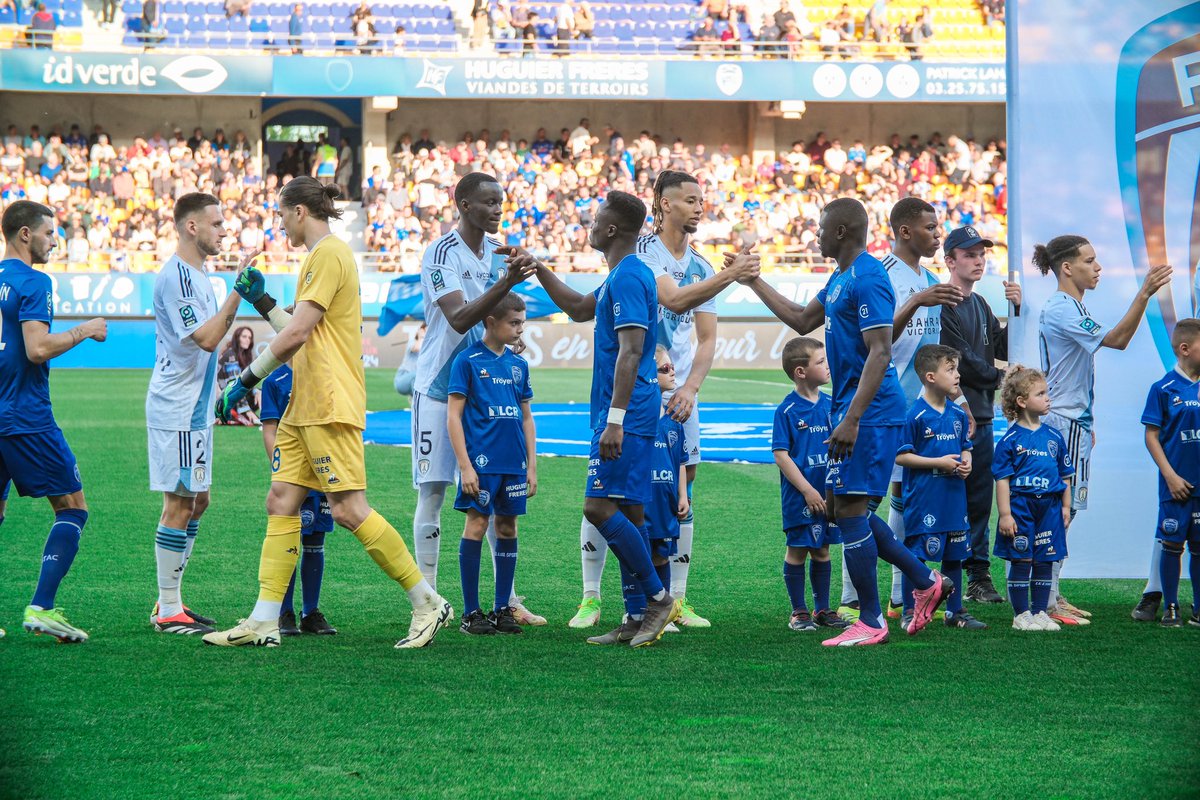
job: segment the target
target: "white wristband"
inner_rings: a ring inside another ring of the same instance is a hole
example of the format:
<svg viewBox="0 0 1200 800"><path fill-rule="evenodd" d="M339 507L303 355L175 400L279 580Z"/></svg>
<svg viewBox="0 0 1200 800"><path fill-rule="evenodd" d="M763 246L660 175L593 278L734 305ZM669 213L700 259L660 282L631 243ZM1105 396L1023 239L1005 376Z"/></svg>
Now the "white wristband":
<svg viewBox="0 0 1200 800"><path fill-rule="evenodd" d="M610 407L607 417L607 423L619 426L623 426L623 422L626 415L626 409Z"/></svg>
<svg viewBox="0 0 1200 800"><path fill-rule="evenodd" d="M281 366L282 362L274 355L269 344L258 357L246 369L260 381L268 376Z"/></svg>
<svg viewBox="0 0 1200 800"><path fill-rule="evenodd" d="M291 320L292 316L277 304L267 313L267 320L276 333L281 332Z"/></svg>

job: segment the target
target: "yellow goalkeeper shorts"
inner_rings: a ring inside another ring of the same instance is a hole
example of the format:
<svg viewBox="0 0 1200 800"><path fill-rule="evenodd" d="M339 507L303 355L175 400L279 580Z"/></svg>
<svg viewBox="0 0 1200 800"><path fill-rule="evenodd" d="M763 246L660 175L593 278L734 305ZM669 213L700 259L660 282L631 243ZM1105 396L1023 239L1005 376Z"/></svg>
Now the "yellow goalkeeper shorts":
<svg viewBox="0 0 1200 800"><path fill-rule="evenodd" d="M324 493L366 489L364 448L361 429L340 423L299 427L280 422L271 461L272 480L307 487Z"/></svg>

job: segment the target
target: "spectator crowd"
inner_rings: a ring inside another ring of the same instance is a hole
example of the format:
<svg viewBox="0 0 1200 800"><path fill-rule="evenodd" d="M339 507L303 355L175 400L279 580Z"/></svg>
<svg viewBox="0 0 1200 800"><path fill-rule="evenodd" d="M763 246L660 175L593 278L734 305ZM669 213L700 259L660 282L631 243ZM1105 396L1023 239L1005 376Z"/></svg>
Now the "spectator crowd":
<svg viewBox="0 0 1200 800"><path fill-rule="evenodd" d="M892 134L886 142L845 141L819 133L778 153L751 155L724 144L662 139L645 130L628 137L609 125L594 131L588 118L552 137L544 127L515 140L509 130L465 132L452 141L435 141L428 129L400 136L388 167L375 166L361 183L361 204L365 227L354 248L366 252L365 267L414 273L426 246L456 224L452 198L455 181L472 170L494 174L505 188L506 202L500 236L506 243L522 245L564 270L602 270L601 258L587 246L587 230L608 190L635 192L649 203L655 178L665 169L680 169L695 175L705 189L706 209L694 240L704 249L755 244L765 256L821 268L815 232L820 209L835 196L855 196L867 204L876 234L871 251L888 250L887 215L896 200L912 194L937 206L947 229L973 223L985 237L1004 242L1007 198L1004 140ZM346 171L329 168L329 158L347 156L326 142L290 144L276 163L263 170L245 134L179 130L114 144L100 125L87 135L77 126L43 132L35 124L25 133L8 124L0 157L0 205L27 198L53 207L59 223L60 247L55 257L74 269L151 270L174 250L173 199L192 191L209 191L221 199L226 251L257 249L282 256L289 250L277 228L278 188L294 174L312 174L344 185Z"/></svg>

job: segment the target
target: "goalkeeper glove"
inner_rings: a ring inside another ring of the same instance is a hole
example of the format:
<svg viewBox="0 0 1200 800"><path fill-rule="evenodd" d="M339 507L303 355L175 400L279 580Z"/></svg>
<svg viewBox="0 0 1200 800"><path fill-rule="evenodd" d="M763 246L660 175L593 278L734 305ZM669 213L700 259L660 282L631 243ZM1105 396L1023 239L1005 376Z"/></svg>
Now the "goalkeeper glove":
<svg viewBox="0 0 1200 800"><path fill-rule="evenodd" d="M235 409L252 389L244 383L240 375L238 378L229 382L219 397L215 409L216 418L228 424Z"/></svg>
<svg viewBox="0 0 1200 800"><path fill-rule="evenodd" d="M243 299L252 304L258 303L266 293L266 286L265 277L259 270L252 266L247 266L237 277L234 283L234 289Z"/></svg>

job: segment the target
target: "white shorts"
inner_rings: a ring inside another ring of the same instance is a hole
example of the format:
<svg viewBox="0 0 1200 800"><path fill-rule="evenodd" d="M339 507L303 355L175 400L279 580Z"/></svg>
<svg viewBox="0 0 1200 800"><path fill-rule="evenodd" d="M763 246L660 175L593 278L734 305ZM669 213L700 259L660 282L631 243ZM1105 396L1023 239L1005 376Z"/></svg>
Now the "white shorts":
<svg viewBox="0 0 1200 800"><path fill-rule="evenodd" d="M184 497L193 497L210 489L212 476L212 450L213 426L202 429L189 431L182 431L148 428L148 442L150 489L156 492L165 492Z"/></svg>
<svg viewBox="0 0 1200 800"><path fill-rule="evenodd" d="M1075 471L1071 479L1072 500L1071 504L1072 510L1078 511L1087 509L1090 462L1093 444L1092 431L1075 421L1052 412L1043 417L1043 422L1050 425L1059 431L1066 443L1071 465Z"/></svg>
<svg viewBox="0 0 1200 800"><path fill-rule="evenodd" d="M449 438L447 426L447 403L414 392L412 406L412 470L414 487L427 483L457 483L457 463Z"/></svg>
<svg viewBox="0 0 1200 800"><path fill-rule="evenodd" d="M689 418L682 423L684 434L684 446L687 466L692 466L701 463L701 448L699 412L699 403L695 403Z"/></svg>

